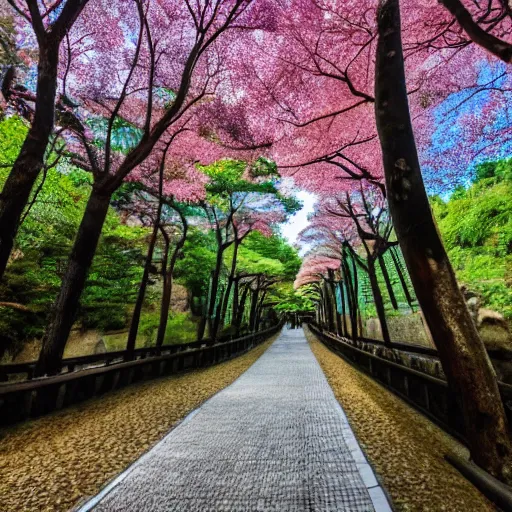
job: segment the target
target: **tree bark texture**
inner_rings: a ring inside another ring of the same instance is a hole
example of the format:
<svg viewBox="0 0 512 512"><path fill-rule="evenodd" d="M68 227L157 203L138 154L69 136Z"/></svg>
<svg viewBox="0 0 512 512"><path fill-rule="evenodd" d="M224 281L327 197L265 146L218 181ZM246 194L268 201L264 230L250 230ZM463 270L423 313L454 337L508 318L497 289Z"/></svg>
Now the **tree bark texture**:
<svg viewBox="0 0 512 512"><path fill-rule="evenodd" d="M382 149L388 200L394 226L417 297L434 340L449 384L460 400L463 410L466 436L474 462L498 478L508 483L512 483L512 453L508 426L494 371L486 351L468 311L433 219L420 168L409 111L402 51L399 0L381 0L378 12L378 36L375 82L375 106L377 126Z"/></svg>
<svg viewBox="0 0 512 512"><path fill-rule="evenodd" d="M54 126L55 113L55 103L57 87L58 45L54 44L46 44L40 48L38 68L36 101L34 119L23 144L0 194L0 279L4 274L23 212L29 200L31 192L44 165L45 155Z"/></svg>
<svg viewBox="0 0 512 512"><path fill-rule="evenodd" d="M63 278L60 291L50 315L50 320L43 338L41 353L35 371L37 376L57 374L61 368L64 349L77 313L80 298L84 288L88 272L92 263L98 242L107 213L111 198L111 194L106 194L93 187L70 256L67 269Z"/></svg>

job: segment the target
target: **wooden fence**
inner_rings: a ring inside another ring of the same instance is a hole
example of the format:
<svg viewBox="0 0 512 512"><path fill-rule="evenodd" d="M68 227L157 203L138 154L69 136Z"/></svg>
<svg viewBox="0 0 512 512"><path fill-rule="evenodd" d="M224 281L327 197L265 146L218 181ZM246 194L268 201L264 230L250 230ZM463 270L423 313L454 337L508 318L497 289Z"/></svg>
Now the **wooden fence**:
<svg viewBox="0 0 512 512"><path fill-rule="evenodd" d="M26 372L29 379L22 382L0 384L0 425L10 424L49 413L142 380L209 366L228 360L249 350L281 330L281 323L271 328L239 338L210 344L206 340L184 345L174 345L161 347L158 356L155 348L136 350L136 359L129 361L123 361L124 352L115 352L65 360L63 373L52 377L32 378L33 364L23 365L3 365L3 376Z"/></svg>
<svg viewBox="0 0 512 512"><path fill-rule="evenodd" d="M386 359L356 347L348 340L326 331L313 324L308 324L311 330L327 347L383 385L420 411L448 432L461 440L465 438L462 410L459 402L448 386L446 381ZM512 422L512 385L499 382L499 386L509 421Z"/></svg>

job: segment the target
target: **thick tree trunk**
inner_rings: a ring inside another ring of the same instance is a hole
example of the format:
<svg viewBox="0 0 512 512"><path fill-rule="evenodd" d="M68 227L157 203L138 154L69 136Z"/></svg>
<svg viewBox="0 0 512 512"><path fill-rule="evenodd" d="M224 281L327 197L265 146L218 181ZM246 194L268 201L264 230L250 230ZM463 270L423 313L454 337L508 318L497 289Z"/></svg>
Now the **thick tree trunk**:
<svg viewBox="0 0 512 512"><path fill-rule="evenodd" d="M56 374L60 371L64 349L78 309L79 302L96 249L109 206L111 196L93 187L70 255L67 269L62 281L61 288L55 304L52 309L50 320L43 338L41 353L35 371L37 376Z"/></svg>
<svg viewBox="0 0 512 512"><path fill-rule="evenodd" d="M402 51L399 0L381 0L378 15L379 36L377 50L375 97L377 126L382 148L389 206L397 236L420 304L433 337L450 386L460 399L463 409L466 435L474 462L501 480L512 484L512 452L507 422L494 371L486 351L468 311L434 221L423 182L409 112Z"/></svg>
<svg viewBox="0 0 512 512"><path fill-rule="evenodd" d="M140 285L131 321L126 350L125 360L132 360L133 358L142 309L143 305L153 259L154 250L158 236L160 213L161 206L160 206L152 233L144 266L143 274Z"/></svg>
<svg viewBox="0 0 512 512"><path fill-rule="evenodd" d="M45 155L54 126L55 110L55 101L57 88L58 44L48 44L40 49L39 57L36 102L34 119L26 137L20 152L14 163L0 195L0 279L4 274L23 212L29 200L31 192L44 165Z"/></svg>

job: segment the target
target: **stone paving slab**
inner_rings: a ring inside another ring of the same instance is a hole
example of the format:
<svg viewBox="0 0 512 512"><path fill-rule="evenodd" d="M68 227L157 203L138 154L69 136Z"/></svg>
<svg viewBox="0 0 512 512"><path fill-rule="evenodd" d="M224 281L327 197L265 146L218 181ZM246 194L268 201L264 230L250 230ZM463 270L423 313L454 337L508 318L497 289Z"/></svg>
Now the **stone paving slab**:
<svg viewBox="0 0 512 512"><path fill-rule="evenodd" d="M79 511L114 512L128 511L145 512L223 512L332 512L389 512L391 508L356 440L348 422L306 340L302 330L284 330L276 341L255 364L234 383L210 399L87 504Z"/></svg>

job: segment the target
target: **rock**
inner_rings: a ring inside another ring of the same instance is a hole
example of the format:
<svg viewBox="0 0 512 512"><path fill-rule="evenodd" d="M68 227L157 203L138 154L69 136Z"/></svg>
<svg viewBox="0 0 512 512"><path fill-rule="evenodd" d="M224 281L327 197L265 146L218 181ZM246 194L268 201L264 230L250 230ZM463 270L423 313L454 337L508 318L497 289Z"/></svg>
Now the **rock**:
<svg viewBox="0 0 512 512"><path fill-rule="evenodd" d="M474 296L467 300L467 306L470 314L474 322L477 323L478 315L479 310L481 301L478 297Z"/></svg>
<svg viewBox="0 0 512 512"><path fill-rule="evenodd" d="M366 321L366 337L371 339L382 340L382 332L381 328L380 323L377 319L371 318Z"/></svg>
<svg viewBox="0 0 512 512"><path fill-rule="evenodd" d="M105 343L102 337L96 344L94 348L94 354L102 354L107 352L106 344Z"/></svg>
<svg viewBox="0 0 512 512"><path fill-rule="evenodd" d="M183 286L178 284L173 284L172 294L171 299L171 310L174 312L185 312L189 311L189 293L187 289Z"/></svg>

